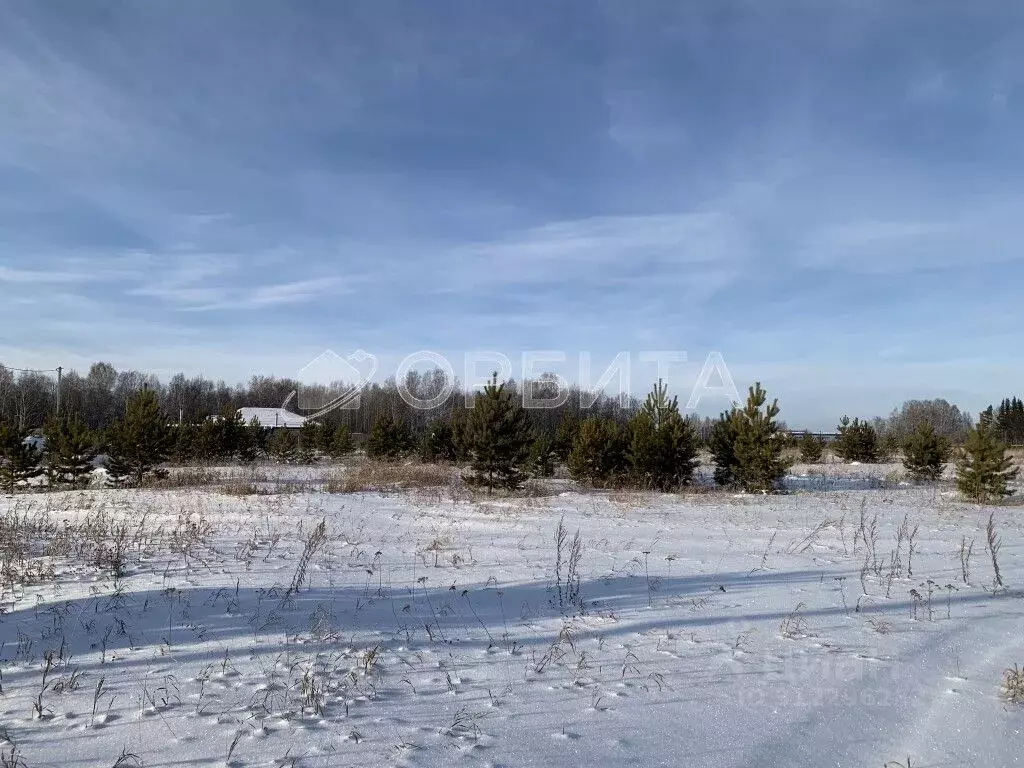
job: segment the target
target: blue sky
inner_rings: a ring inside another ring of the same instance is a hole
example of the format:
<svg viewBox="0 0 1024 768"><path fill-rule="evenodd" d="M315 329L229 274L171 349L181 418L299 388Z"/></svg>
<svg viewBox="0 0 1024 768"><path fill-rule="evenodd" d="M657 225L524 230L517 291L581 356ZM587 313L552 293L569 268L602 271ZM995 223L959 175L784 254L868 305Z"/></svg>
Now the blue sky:
<svg viewBox="0 0 1024 768"><path fill-rule="evenodd" d="M741 389L758 377L779 397L788 421L826 426L843 413L883 414L909 397L944 396L972 410L1024 388L1020 340L1024 317L1024 6L1010 2L597 2L197 2L7 1L0 13L0 361L12 366L80 367L95 359L165 373L181 370L239 382L258 372L291 375L323 349L374 351L385 370L406 353L427 348L457 357L472 349L589 351L597 362L622 350L679 349L690 355L672 382L684 399L709 351L721 351ZM654 375L635 365L638 387Z"/></svg>

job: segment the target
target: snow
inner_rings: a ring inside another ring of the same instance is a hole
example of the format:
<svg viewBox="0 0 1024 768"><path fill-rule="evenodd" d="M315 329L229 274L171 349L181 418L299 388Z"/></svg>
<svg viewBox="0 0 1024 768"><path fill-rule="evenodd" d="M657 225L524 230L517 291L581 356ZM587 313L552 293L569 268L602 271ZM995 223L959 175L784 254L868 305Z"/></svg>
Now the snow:
<svg viewBox="0 0 1024 768"><path fill-rule="evenodd" d="M26 587L4 582L0 604L0 750L15 745L26 766L111 766L124 749L147 765L318 766L753 766L876 766L910 757L914 766L1012 766L1024 761L1024 710L1000 699L1003 670L1024 660L1024 515L1018 506L981 507L960 503L946 490L907 487L753 496L712 493L673 495L560 491L534 498L472 498L442 488L384 494L326 494L312 469L299 489L289 467L286 490L236 497L216 487L173 491L92 490L0 498L0 519L32 521L35 544L28 560L55 569ZM126 573L94 565L96 548L60 531L78 531L87 520L92 532L125 524ZM556 584L555 528L563 517L569 540L578 529L583 547L578 570L582 612L567 588L568 549L562 558L562 604ZM889 559L903 518L918 527L911 569L888 581ZM300 592L289 594L305 542L321 519L327 520L327 543L312 557ZM1002 545L998 557L1005 589L996 589L983 528L993 510ZM876 513L878 573L861 574L867 549L859 531L862 512L868 526ZM966 584L958 552L964 537L975 542ZM59 659L43 689L44 650ZM42 714L32 710L42 689Z"/></svg>
<svg viewBox="0 0 1024 768"><path fill-rule="evenodd" d="M262 427L277 428L275 427L301 428L308 419L300 415L282 408L254 407L244 407L239 409L239 413L243 421L248 425L254 418Z"/></svg>

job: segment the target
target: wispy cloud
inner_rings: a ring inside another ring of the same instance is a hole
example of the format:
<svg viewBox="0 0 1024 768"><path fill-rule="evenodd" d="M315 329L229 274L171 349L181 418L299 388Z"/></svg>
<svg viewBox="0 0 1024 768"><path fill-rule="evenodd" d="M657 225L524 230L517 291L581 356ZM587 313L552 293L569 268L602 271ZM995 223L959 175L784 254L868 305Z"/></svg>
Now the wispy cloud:
<svg viewBox="0 0 1024 768"><path fill-rule="evenodd" d="M1018 387L1010 366L998 373L1004 329L1024 322L1016 287L1024 280L1023 34L1012 9L946 5L926 17L886 3L797 4L786 14L754 4L586 4L556 12L546 5L468 4L454 17L429 4L255 4L226 0L196 12L161 3L122 4L101 16L83 5L11 1L0 10L0 279L9 296L0 305L0 354L28 359L109 356L124 364L186 363L231 378L282 365L310 348L567 347L601 353L637 345L720 350L753 377L757 366L803 365L784 385L827 393L834 361L858 359L861 378L876 377L878 411L932 368L974 350L992 365L973 387L978 393ZM972 381L950 376L966 392Z"/></svg>
<svg viewBox="0 0 1024 768"><path fill-rule="evenodd" d="M47 270L17 269L6 267L0 265L0 282L26 284L82 283L97 279L97 275L84 272Z"/></svg>

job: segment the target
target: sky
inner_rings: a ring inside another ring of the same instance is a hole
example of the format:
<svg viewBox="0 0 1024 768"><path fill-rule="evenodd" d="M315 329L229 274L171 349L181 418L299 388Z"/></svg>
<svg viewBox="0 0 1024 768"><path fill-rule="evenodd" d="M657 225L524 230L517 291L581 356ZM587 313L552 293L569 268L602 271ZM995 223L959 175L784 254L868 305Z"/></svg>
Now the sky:
<svg viewBox="0 0 1024 768"><path fill-rule="evenodd" d="M4 0L0 12L0 361L12 367L85 368L96 359L167 376L178 371L237 382L257 373L291 376L327 348L343 356L361 348L379 357L381 377L408 353L428 349L449 357L460 376L466 351L564 350L566 378L576 379L581 352L599 369L620 352L683 351L668 380L685 401L709 352L720 352L740 390L762 380L789 423L826 428L842 414L883 415L908 398L944 397L972 411L1024 389L1024 301L1024 5L1015 2L594 0L506 3L473 0L304 2ZM655 368L634 362L631 375L638 391L655 378Z"/></svg>

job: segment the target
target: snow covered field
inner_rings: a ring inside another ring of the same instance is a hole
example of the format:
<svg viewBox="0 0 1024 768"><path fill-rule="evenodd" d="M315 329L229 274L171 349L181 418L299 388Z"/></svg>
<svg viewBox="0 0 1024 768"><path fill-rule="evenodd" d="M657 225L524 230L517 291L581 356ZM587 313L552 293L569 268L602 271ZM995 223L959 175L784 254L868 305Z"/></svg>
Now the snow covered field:
<svg viewBox="0 0 1024 768"><path fill-rule="evenodd" d="M1001 698L1002 673L1024 657L1024 508L967 506L941 490L908 488L804 492L774 497L577 492L556 484L548 497L487 500L442 488L386 494L324 492L312 470L300 470L283 492L237 496L215 487L159 491L94 490L0 498L0 551L5 569L0 603L0 744L7 766L342 766L881 766L889 760L916 766L1010 766L1024 763L1024 709ZM997 587L984 527L994 510L1003 588ZM327 522L324 544L303 550L322 519ZM554 539L562 517L566 535L560 556Z"/></svg>

